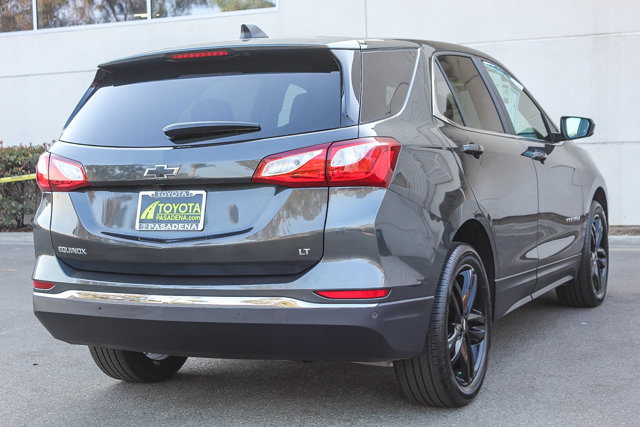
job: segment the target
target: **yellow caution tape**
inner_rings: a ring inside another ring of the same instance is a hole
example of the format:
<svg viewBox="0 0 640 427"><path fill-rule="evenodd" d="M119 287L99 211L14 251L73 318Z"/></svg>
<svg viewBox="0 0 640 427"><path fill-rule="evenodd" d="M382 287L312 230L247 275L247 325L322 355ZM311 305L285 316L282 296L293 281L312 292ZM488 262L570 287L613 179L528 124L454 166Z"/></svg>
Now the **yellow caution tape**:
<svg viewBox="0 0 640 427"><path fill-rule="evenodd" d="M0 183L14 182L18 181L22 181L31 180L36 178L36 174L34 173L32 174L31 174L19 176L8 177L0 178Z"/></svg>

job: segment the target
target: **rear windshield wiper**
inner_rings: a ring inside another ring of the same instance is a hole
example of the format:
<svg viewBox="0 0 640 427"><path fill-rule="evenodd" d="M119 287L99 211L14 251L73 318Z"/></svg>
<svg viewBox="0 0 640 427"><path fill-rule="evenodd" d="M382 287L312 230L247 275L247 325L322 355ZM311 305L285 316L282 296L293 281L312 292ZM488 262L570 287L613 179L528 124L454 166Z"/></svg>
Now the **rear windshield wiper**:
<svg viewBox="0 0 640 427"><path fill-rule="evenodd" d="M177 144L186 143L195 138L213 138L260 131L261 129L260 125L256 123L229 121L200 121L194 122L174 123L163 128L163 131L170 140Z"/></svg>

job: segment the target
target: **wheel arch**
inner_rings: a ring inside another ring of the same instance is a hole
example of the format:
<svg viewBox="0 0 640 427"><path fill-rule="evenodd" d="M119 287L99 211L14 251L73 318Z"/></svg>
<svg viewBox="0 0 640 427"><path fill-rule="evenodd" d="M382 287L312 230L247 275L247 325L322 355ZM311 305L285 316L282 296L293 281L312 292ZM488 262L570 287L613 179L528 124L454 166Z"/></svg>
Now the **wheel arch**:
<svg viewBox="0 0 640 427"><path fill-rule="evenodd" d="M485 267L489 282L491 295L492 317L495 310L495 253L493 244L485 227L478 219L469 219L458 228L452 240L453 242L466 243L473 247L479 254Z"/></svg>
<svg viewBox="0 0 640 427"><path fill-rule="evenodd" d="M592 200L598 201L602 207L605 213L607 222L609 221L609 215L608 210L607 199L605 191L600 185L596 190L592 198Z"/></svg>

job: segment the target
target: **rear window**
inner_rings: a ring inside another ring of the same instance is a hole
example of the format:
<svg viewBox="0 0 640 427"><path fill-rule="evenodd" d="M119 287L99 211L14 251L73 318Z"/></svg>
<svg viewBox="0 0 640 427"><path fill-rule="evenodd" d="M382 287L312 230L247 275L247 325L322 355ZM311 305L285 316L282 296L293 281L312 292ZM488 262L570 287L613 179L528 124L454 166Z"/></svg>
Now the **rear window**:
<svg viewBox="0 0 640 427"><path fill-rule="evenodd" d="M150 70L149 64L107 71L99 86L69 123L61 137L63 141L91 145L136 147L173 145L163 132L163 127L177 123L207 121L235 121L257 123L261 126L261 131L215 139L221 141L244 140L279 136L337 128L340 123L341 78L337 61L328 50L312 50L308 52L260 53L255 55L244 53L238 57L193 61L189 64L161 61Z"/></svg>
<svg viewBox="0 0 640 427"><path fill-rule="evenodd" d="M395 50L393 51L373 51L364 53L362 61L363 75L361 110L361 122L368 122L382 119L396 114L401 110L405 103L416 63L417 50Z"/></svg>

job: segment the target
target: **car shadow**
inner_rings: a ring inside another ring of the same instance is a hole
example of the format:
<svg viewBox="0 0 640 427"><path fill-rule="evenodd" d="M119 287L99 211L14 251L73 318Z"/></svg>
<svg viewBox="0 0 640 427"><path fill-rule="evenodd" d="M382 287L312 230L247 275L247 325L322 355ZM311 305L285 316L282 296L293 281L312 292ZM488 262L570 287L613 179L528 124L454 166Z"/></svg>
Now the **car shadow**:
<svg viewBox="0 0 640 427"><path fill-rule="evenodd" d="M231 421L244 414L255 421L262 413L277 414L280 420L324 420L329 424L333 422L342 423L346 419L357 420L358 415L367 414L368 419L386 414L391 410L398 410L408 417L451 413L451 410L425 408L408 403L403 397L392 368L341 362L324 362L233 360L191 358L174 378L163 383L149 384L132 384L117 382L103 388L102 398L106 401L124 401L137 407L145 407L151 411L160 410L169 417L176 413L189 412L191 421L194 415L216 414L217 419ZM472 411L484 401L492 399L491 394L508 392L508 371L521 372L526 368L528 348L545 347L545 333L556 333L563 328L563 319L571 310L559 305L554 293L550 293L515 311L494 324L489 370L483 390L475 401L462 411Z"/></svg>

